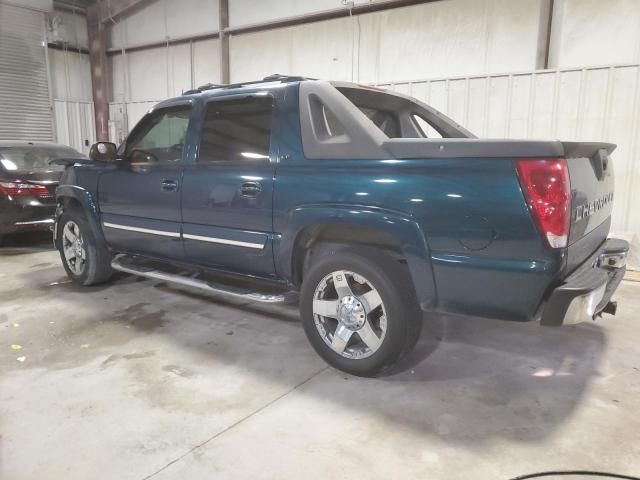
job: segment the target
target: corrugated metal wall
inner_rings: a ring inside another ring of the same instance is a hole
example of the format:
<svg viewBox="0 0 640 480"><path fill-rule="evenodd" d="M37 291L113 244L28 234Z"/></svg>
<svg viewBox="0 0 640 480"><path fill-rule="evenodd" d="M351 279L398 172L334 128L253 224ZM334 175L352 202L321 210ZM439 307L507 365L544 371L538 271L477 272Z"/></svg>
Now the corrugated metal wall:
<svg viewBox="0 0 640 480"><path fill-rule="evenodd" d="M640 65L630 65L544 71L378 84L380 86L411 95L439 109L481 137L536 138L589 141L605 141L615 143L619 146L613 155L616 175L616 196L614 206L612 231L640 233L640 188L640 167L637 160L640 146Z"/></svg>
<svg viewBox="0 0 640 480"><path fill-rule="evenodd" d="M48 78L48 66L45 45L45 26L43 13L0 3L0 140L52 141L53 137L51 102Z"/></svg>

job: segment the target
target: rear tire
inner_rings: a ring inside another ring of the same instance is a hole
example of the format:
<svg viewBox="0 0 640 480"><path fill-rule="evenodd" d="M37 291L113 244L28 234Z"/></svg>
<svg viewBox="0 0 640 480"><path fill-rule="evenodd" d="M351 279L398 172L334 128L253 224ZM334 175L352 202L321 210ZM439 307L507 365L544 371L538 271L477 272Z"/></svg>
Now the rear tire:
<svg viewBox="0 0 640 480"><path fill-rule="evenodd" d="M395 364L412 350L419 338L422 326L422 315L407 268L382 250L372 249L332 249L324 251L305 273L300 295L300 311L306 335L316 351L327 363L340 370L357 376L372 377L379 375Z"/></svg>
<svg viewBox="0 0 640 480"><path fill-rule="evenodd" d="M76 284L88 286L106 282L111 276L113 272L110 265L111 261L111 256L105 244L100 240L96 239L83 212L77 209L72 209L64 212L59 219L57 232L58 236L57 242L62 262L68 277Z"/></svg>

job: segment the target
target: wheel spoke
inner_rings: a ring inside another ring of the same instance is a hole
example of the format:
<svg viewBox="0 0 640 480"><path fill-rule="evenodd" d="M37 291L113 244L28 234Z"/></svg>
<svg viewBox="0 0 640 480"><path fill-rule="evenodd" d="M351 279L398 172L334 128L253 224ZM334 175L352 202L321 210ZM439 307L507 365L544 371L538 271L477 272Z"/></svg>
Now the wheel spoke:
<svg viewBox="0 0 640 480"><path fill-rule="evenodd" d="M379 347L381 343L380 339L373 329L371 324L368 319L364 326L359 330L357 332L360 338L371 350L375 351Z"/></svg>
<svg viewBox="0 0 640 480"><path fill-rule="evenodd" d="M341 354L343 353L353 332L340 323L339 323L334 333L331 345L331 348L338 353Z"/></svg>
<svg viewBox="0 0 640 480"><path fill-rule="evenodd" d="M337 271L332 273L334 285L340 299L341 298L347 296L353 296L353 293L350 288L347 279L346 273L343 271Z"/></svg>
<svg viewBox="0 0 640 480"><path fill-rule="evenodd" d="M69 248L64 249L64 254L65 258L69 261L75 258L75 253L73 247L69 247Z"/></svg>
<svg viewBox="0 0 640 480"><path fill-rule="evenodd" d="M84 266L85 261L81 258L76 258L76 260L74 263L75 269L75 273L79 275L82 273Z"/></svg>
<svg viewBox="0 0 640 480"><path fill-rule="evenodd" d="M314 314L332 318L337 318L338 300L325 300L315 299L313 302L313 312Z"/></svg>
<svg viewBox="0 0 640 480"><path fill-rule="evenodd" d="M376 308L382 304L382 300L377 290L372 288L369 292L359 296L358 298L365 303L367 313L370 313Z"/></svg>
<svg viewBox="0 0 640 480"><path fill-rule="evenodd" d="M66 224L64 230L64 236L69 243L73 243L76 239L76 238L69 227L69 224Z"/></svg>

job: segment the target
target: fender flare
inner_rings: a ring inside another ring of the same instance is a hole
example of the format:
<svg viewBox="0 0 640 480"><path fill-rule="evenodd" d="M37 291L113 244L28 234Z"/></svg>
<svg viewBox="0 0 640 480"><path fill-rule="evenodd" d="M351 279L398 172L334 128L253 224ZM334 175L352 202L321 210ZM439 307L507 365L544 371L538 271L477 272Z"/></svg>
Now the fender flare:
<svg viewBox="0 0 640 480"><path fill-rule="evenodd" d="M56 192L56 201L57 205L54 226L54 244L58 249L58 236L57 231L58 221L64 210L63 204L64 198L70 198L76 200L80 205L85 214L90 227L95 238L99 241L105 242L104 236L99 219L99 211L93 195L87 190L81 187L73 185L62 185L57 187Z"/></svg>
<svg viewBox="0 0 640 480"><path fill-rule="evenodd" d="M401 212L369 206L337 204L311 204L297 207L289 212L284 223L286 228L281 235L276 235L276 246L274 244L275 262L278 275L285 278L289 281L293 281L293 264L294 248L300 236L310 228L340 225L353 226L384 233L395 241L407 264L421 308L425 311L433 310L436 304L437 293L428 244L417 221L413 218Z"/></svg>

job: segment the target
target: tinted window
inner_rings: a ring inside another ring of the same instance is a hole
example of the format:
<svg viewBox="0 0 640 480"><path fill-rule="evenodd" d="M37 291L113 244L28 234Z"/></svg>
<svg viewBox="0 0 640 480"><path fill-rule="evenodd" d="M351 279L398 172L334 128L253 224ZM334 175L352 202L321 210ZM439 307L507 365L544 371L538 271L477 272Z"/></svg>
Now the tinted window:
<svg viewBox="0 0 640 480"><path fill-rule="evenodd" d="M240 161L268 159L269 155L270 138L272 117L272 97L251 97L246 99L214 101L208 104L200 146L199 161Z"/></svg>
<svg viewBox="0 0 640 480"><path fill-rule="evenodd" d="M400 129L398 120L396 115L388 111L379 109L363 107L358 108L381 130L390 138L401 138L402 136Z"/></svg>
<svg viewBox="0 0 640 480"><path fill-rule="evenodd" d="M179 106L155 111L144 118L136 127L127 141L126 148L126 158L132 163L145 163L181 161L191 109L191 106Z"/></svg>

